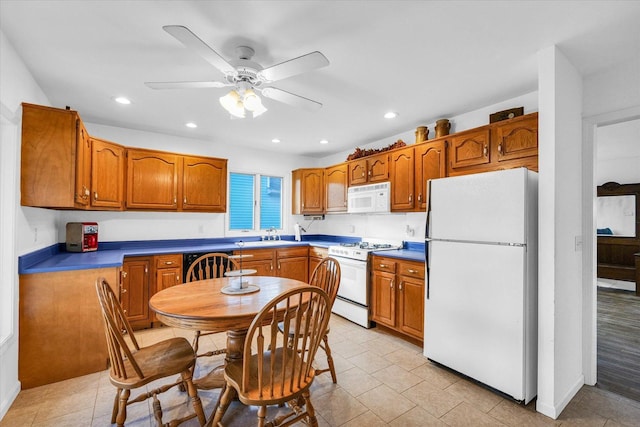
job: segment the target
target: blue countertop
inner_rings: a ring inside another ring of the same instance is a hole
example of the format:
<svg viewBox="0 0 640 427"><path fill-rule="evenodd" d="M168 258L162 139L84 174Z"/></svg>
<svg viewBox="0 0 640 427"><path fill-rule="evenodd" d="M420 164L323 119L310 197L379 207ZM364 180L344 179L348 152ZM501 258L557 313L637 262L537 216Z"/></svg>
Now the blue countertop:
<svg viewBox="0 0 640 427"><path fill-rule="evenodd" d="M360 238L324 235L309 235L304 237L302 241L294 241L292 236L283 236L281 241L269 242L268 246L262 246L259 240L220 238L222 239L196 239L120 242L100 242L98 251L82 253L74 253L66 252L63 244L54 245L19 257L19 274L28 274L48 272L117 267L122 266L124 257L131 256L144 256L179 253L214 252L225 252L242 249L236 242L242 241L245 249L268 248L275 248L289 246L309 246L328 247L337 243L350 242L358 242ZM398 250L373 252L380 255L424 262L424 244L405 242L405 249Z"/></svg>

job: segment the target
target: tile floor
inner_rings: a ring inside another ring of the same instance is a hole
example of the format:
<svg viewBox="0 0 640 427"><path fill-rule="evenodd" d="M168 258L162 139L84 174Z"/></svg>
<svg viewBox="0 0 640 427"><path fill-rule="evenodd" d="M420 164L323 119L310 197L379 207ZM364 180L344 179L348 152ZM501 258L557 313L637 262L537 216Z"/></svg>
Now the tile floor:
<svg viewBox="0 0 640 427"><path fill-rule="evenodd" d="M312 398L320 426L370 427L385 426L545 426L549 425L572 426L640 426L640 402L629 400L594 387L584 386L556 421L535 412L535 401L526 406L518 405L431 363L422 356L420 348L376 329L367 330L334 315L331 322L330 341L338 373L338 384L333 385L329 374L317 376L312 389ZM22 391L0 423L0 427L19 426L108 426L115 390L108 380L109 372L105 371L57 383ZM243 427L255 424L256 409L233 403L223 420L228 427ZM177 414L192 410L183 393L172 390L161 396L165 422ZM127 426L155 426L149 401L131 405L128 411ZM169 328L158 328L136 333L142 346L170 336L192 337L188 331ZM205 337L200 347L219 348L225 345L224 333ZM210 413L219 394L215 391L200 391L206 414ZM198 371L205 372L223 359L211 358L199 366ZM198 423L191 421L182 425L194 426ZM323 355L318 354L318 362L324 362ZM269 408L269 414L282 409Z"/></svg>

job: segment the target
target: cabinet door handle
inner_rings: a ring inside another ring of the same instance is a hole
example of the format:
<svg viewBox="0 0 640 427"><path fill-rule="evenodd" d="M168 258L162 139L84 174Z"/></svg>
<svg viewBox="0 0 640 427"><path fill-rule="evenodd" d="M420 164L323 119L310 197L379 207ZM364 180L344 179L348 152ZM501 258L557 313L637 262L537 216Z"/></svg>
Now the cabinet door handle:
<svg viewBox="0 0 640 427"><path fill-rule="evenodd" d="M382 264L379 264L379 267L382 268L386 268L389 266L385 264L380 263Z"/></svg>
<svg viewBox="0 0 640 427"><path fill-rule="evenodd" d="M483 151L483 156L486 157L487 157L488 153L488 147L489 146L485 145Z"/></svg>
<svg viewBox="0 0 640 427"><path fill-rule="evenodd" d="M123 294L127 292L127 289L126 288L122 288L121 290L121 294Z"/></svg>
<svg viewBox="0 0 640 427"><path fill-rule="evenodd" d="M369 177L370 176L372 175L372 171L370 169L368 172Z"/></svg>
<svg viewBox="0 0 640 427"><path fill-rule="evenodd" d="M365 172L363 170L362 175L363 178L365 176Z"/></svg>
<svg viewBox="0 0 640 427"><path fill-rule="evenodd" d="M399 286L399 290L402 291L403 290L402 285L402 283L400 283Z"/></svg>
<svg viewBox="0 0 640 427"><path fill-rule="evenodd" d="M418 202L422 202L422 195L421 192L418 196Z"/></svg>
<svg viewBox="0 0 640 427"><path fill-rule="evenodd" d="M98 193L96 192L94 192L94 199L97 200L98 200Z"/></svg>
<svg viewBox="0 0 640 427"><path fill-rule="evenodd" d="M180 283L180 279L179 275L176 275L176 283Z"/></svg>
<svg viewBox="0 0 640 427"><path fill-rule="evenodd" d="M410 194L409 197L409 202L411 203L413 199L412 194Z"/></svg>
<svg viewBox="0 0 640 427"><path fill-rule="evenodd" d="M126 278L127 276L127 272L125 271L123 271L121 272L122 278Z"/></svg>
<svg viewBox="0 0 640 427"><path fill-rule="evenodd" d="M270 270L273 271L273 263L271 263L270 266Z"/></svg>
<svg viewBox="0 0 640 427"><path fill-rule="evenodd" d="M171 265L174 263L171 261L167 261L166 260L165 265Z"/></svg>
<svg viewBox="0 0 640 427"><path fill-rule="evenodd" d="M408 269L408 273L413 274L417 273L419 271L412 269Z"/></svg>
<svg viewBox="0 0 640 427"><path fill-rule="evenodd" d="M178 204L177 203L177 197L174 197L173 202L174 205Z"/></svg>
<svg viewBox="0 0 640 427"><path fill-rule="evenodd" d="M498 153L501 155L503 154L502 149L502 144L499 144L497 148Z"/></svg>
<svg viewBox="0 0 640 427"><path fill-rule="evenodd" d="M281 265L279 261L278 263L278 267L277 267L279 271L281 269Z"/></svg>
<svg viewBox="0 0 640 427"><path fill-rule="evenodd" d="M390 283L390 287L392 290L394 286L394 282L392 279Z"/></svg>
<svg viewBox="0 0 640 427"><path fill-rule="evenodd" d="M187 202L187 198L185 197L183 201L183 202L186 206Z"/></svg>

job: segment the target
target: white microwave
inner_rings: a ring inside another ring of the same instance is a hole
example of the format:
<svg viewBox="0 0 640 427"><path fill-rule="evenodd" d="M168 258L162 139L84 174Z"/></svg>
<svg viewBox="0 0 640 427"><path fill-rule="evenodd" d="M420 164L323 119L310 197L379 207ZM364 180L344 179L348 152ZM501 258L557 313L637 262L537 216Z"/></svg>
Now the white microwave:
<svg viewBox="0 0 640 427"><path fill-rule="evenodd" d="M347 213L375 213L390 212L390 182L383 182L381 183L349 187L347 196L348 202Z"/></svg>

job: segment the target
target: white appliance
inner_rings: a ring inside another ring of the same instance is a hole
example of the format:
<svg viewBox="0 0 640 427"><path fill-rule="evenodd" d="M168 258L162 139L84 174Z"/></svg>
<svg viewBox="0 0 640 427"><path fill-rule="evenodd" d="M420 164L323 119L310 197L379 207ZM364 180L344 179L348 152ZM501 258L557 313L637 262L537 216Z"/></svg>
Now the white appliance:
<svg viewBox="0 0 640 427"><path fill-rule="evenodd" d="M346 243L328 247L328 255L333 257L339 262L341 270L341 279L336 299L331 311L365 328L370 328L369 315L369 272L368 263L369 253L373 251L394 250L402 247L402 241L389 242L376 239L367 238L357 243Z"/></svg>
<svg viewBox="0 0 640 427"><path fill-rule="evenodd" d="M537 174L524 168L430 180L426 239L427 265L425 313L424 356L476 380L521 402L528 403L537 393Z"/></svg>
<svg viewBox="0 0 640 427"><path fill-rule="evenodd" d="M390 182L384 182L380 183L349 187L347 196L348 203L347 208L348 213L377 213L390 212Z"/></svg>

